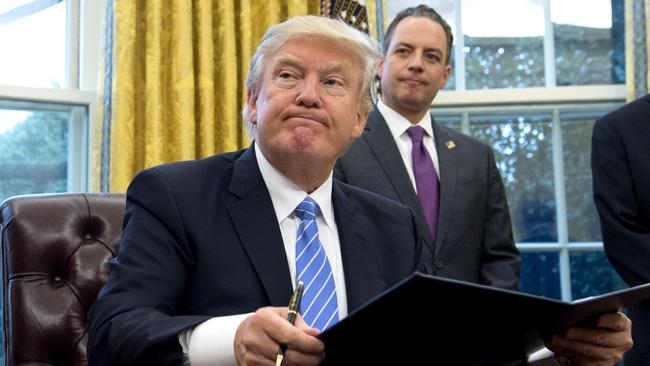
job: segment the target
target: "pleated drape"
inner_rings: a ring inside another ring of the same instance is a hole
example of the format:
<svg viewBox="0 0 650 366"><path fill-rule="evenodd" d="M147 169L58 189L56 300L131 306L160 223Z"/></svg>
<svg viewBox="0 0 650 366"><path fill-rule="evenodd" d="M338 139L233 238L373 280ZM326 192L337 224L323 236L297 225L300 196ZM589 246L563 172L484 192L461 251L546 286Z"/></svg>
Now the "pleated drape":
<svg viewBox="0 0 650 366"><path fill-rule="evenodd" d="M320 0L238 0L234 1L206 0L109 0L107 12L106 40L103 78L100 82L97 123L94 131L90 189L94 191L124 192L132 178L142 169L171 161L195 159L248 146L250 141L242 122L240 112L245 100L244 80L252 53L267 28L294 15L319 14Z"/></svg>
<svg viewBox="0 0 650 366"><path fill-rule="evenodd" d="M648 53L650 49L650 8L650 0L625 0L626 59L626 76L627 100L632 101L647 94L650 81L650 62L648 58Z"/></svg>

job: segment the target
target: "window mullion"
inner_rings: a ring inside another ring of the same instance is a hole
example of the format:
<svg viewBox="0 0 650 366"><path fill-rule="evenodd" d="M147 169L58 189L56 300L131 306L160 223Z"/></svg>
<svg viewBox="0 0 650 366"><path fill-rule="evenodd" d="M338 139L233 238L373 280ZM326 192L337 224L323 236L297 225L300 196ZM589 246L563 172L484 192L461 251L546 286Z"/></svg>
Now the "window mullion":
<svg viewBox="0 0 650 366"><path fill-rule="evenodd" d="M555 55L554 32L551 16L550 0L543 0L545 23L544 46L544 57L545 83L546 87L556 87Z"/></svg>
<svg viewBox="0 0 650 366"><path fill-rule="evenodd" d="M66 89L79 89L79 56L80 12L80 5L79 0L67 0L66 33Z"/></svg>
<svg viewBox="0 0 650 366"><path fill-rule="evenodd" d="M560 247L560 287L563 300L568 301L572 299L571 289L570 265L568 247L568 230L567 211L565 191L563 157L562 133L560 117L560 113L558 109L554 109L552 116L552 137L554 180L554 186L556 206L556 218L558 234L558 239Z"/></svg>
<svg viewBox="0 0 650 366"><path fill-rule="evenodd" d="M464 45L464 40L462 28L461 0L456 0L454 3L454 12L456 28L454 38L455 36L455 47L454 51L455 65L455 70L452 71L455 73L456 90L466 90L465 68Z"/></svg>

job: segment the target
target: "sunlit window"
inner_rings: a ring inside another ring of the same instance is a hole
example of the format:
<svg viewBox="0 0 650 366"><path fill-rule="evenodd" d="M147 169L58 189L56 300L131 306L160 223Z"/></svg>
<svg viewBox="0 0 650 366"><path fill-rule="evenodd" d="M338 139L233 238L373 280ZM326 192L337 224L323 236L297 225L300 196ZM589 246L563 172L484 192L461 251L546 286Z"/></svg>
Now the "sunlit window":
<svg viewBox="0 0 650 366"><path fill-rule="evenodd" d="M470 89L544 86L544 37L545 31L544 14L541 0L535 1L506 0L496 1L464 0L461 7L466 77L466 88Z"/></svg>
<svg viewBox="0 0 650 366"><path fill-rule="evenodd" d="M4 57L0 57L0 84L32 87L55 88L65 88L66 72L66 1L36 1L2 0L0 4L0 48Z"/></svg>
<svg viewBox="0 0 650 366"><path fill-rule="evenodd" d="M583 0L561 1L551 1L551 17L553 28L555 51L556 83L562 85L621 84L625 82L624 38L623 19L623 2L606 0ZM583 9L589 9L589 16L585 16Z"/></svg>

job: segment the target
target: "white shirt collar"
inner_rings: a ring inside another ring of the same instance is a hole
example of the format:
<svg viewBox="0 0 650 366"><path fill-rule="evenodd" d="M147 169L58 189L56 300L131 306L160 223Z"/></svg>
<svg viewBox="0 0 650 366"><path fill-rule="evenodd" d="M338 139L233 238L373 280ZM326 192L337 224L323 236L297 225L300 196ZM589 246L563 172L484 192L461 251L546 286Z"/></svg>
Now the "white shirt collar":
<svg viewBox="0 0 650 366"><path fill-rule="evenodd" d="M387 124L394 138L397 139L406 133L407 129L413 126L413 124L400 114L385 104L380 98L377 103L377 108L387 122ZM416 124L424 129L427 135L435 141L433 132L431 116L430 113L425 113L421 120Z"/></svg>
<svg viewBox="0 0 650 366"><path fill-rule="evenodd" d="M294 210L298 205L308 194L303 189L293 182L270 164L261 151L255 142L255 152L259 168L270 195L277 218L279 223L292 214ZM326 224L331 228L333 227L332 190L332 171L326 181L317 189L308 195L313 199L318 203L323 218Z"/></svg>

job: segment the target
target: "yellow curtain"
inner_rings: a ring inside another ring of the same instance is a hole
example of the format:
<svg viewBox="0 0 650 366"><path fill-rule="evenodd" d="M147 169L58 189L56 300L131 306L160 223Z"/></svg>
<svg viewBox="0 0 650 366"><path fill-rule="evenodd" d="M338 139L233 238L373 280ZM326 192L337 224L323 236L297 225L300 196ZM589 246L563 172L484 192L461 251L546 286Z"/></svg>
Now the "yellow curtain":
<svg viewBox="0 0 650 366"><path fill-rule="evenodd" d="M648 84L650 84L650 58L647 56L650 51L650 0L625 0L625 18L626 76L627 100L632 101L648 93Z"/></svg>
<svg viewBox="0 0 650 366"><path fill-rule="evenodd" d="M124 192L130 181L140 170L166 162L201 158L225 151L240 149L250 143L247 133L242 124L240 112L245 100L244 81L252 53L267 28L292 16L306 14L320 14L320 0L242 0L230 1L208 0L114 0L108 6L112 24L107 24L107 53L111 53L110 66L100 87L100 100L93 142L91 191Z"/></svg>

